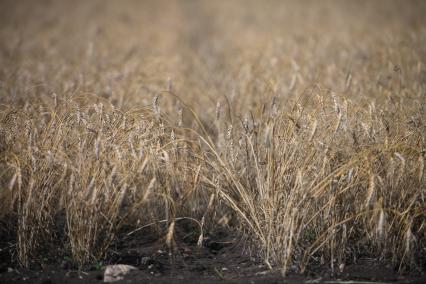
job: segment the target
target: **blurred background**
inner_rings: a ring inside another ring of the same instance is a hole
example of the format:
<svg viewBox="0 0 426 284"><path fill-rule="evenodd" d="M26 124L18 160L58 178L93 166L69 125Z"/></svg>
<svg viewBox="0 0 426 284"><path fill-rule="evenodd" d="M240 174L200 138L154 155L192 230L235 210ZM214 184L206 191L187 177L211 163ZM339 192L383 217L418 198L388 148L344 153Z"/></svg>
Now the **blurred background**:
<svg viewBox="0 0 426 284"><path fill-rule="evenodd" d="M425 55L426 1L191 1L0 1L0 78L4 89L13 88L15 93L30 93L18 88L39 85L34 92L46 90L58 93L86 92L101 95L120 107L149 104L154 92L167 89L171 83L175 92L184 99L189 100L193 107L213 111L218 98L226 96L237 109L246 105L256 105L256 101L278 95L286 97L290 94L303 92L308 87L317 84L343 93L350 74L352 97L369 95L364 80L374 80L386 88L392 82L395 66L404 70L404 76L409 76L410 68L423 68ZM259 95L248 98L243 94L253 92ZM415 80L424 82L424 73L415 71L423 77Z"/></svg>

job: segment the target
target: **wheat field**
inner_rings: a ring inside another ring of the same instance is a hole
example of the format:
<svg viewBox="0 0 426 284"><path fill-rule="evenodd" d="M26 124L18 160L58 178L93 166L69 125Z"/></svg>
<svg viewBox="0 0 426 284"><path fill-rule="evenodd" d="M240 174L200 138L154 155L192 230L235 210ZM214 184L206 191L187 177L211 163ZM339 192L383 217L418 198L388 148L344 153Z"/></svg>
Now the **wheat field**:
<svg viewBox="0 0 426 284"><path fill-rule="evenodd" d="M175 232L183 220L193 223L200 247L205 236L219 228L237 232L271 270L304 272L311 266L320 263L335 271L362 256L391 261L397 270L424 270L426 250L425 156L426 148L426 2L420 1L0 1L0 232L2 249L7 246L12 261L28 267L31 261L41 261L47 250L60 248L82 267L106 257L109 249L123 234L136 235L142 226L155 227L159 238L172 250L177 244Z"/></svg>

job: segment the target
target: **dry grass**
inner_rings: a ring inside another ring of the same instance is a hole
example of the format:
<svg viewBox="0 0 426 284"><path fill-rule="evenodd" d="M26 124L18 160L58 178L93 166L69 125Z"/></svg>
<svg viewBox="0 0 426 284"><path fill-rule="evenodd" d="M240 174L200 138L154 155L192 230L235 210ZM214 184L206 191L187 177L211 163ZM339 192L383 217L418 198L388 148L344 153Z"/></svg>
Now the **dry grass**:
<svg viewBox="0 0 426 284"><path fill-rule="evenodd" d="M4 231L14 236L18 261L26 266L58 238L65 240L65 248L81 266L103 257L119 232L125 228L131 231L147 224L162 223L166 244L174 247L174 229L183 217L199 224L199 246L205 230L226 224L244 233L269 267L303 272L312 263L327 263L334 270L363 256L392 260L399 268L423 269L426 240L426 220L424 163L426 150L425 67L426 26L422 16L426 6L421 2L276 2L231 2L114 2L94 1L73 6L69 3L2 3L0 38L0 220ZM230 217L238 222L227 223Z"/></svg>

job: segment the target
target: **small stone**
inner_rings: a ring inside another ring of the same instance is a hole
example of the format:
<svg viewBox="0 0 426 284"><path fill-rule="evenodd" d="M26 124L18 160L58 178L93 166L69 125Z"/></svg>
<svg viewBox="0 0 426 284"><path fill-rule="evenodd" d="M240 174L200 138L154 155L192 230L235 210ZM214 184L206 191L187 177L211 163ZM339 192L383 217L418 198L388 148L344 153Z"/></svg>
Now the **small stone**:
<svg viewBox="0 0 426 284"><path fill-rule="evenodd" d="M151 260L151 258L149 257L142 257L141 260L141 264L143 265L147 265Z"/></svg>
<svg viewBox="0 0 426 284"><path fill-rule="evenodd" d="M262 272L258 272L254 275L265 275L270 272L268 271L260 271Z"/></svg>
<svg viewBox="0 0 426 284"><path fill-rule="evenodd" d="M128 274L131 270L136 270L137 268L133 266L121 264L116 264L118 265L108 265L105 270L104 275L104 282L109 283L118 281L124 279L124 275Z"/></svg>

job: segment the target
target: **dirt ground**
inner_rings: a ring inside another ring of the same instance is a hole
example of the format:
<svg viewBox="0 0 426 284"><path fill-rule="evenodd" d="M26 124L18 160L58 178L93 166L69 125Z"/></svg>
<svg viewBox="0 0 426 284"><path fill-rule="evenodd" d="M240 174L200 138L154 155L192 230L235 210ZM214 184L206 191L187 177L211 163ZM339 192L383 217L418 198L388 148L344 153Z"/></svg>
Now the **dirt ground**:
<svg viewBox="0 0 426 284"><path fill-rule="evenodd" d="M84 283L102 283L106 264L126 264L134 266L138 269L132 271L121 280L114 283L364 283L368 282L383 283L426 283L426 275L406 274L399 273L390 265L380 264L372 259L359 259L356 264L348 265L342 272L338 271L333 274L328 267L320 267L312 268L302 276L291 272L284 278L279 271L270 271L261 260L250 255L250 250L238 237L228 233L224 233L205 240L202 248L197 247L194 238L178 238L175 243L175 248L172 253L164 244L164 240L155 240L155 237L145 233L139 237L123 238L112 248L105 262L87 269L79 271L76 265L72 263L66 258L60 261L51 259L50 264L36 264L31 270L17 269L3 251L0 266L0 283L31 283L50 284L59 283L63 284Z"/></svg>
<svg viewBox="0 0 426 284"><path fill-rule="evenodd" d="M344 273L333 276L326 269L322 272L311 272L309 276L302 276L295 274L291 274L283 278L279 272L272 272L267 270L264 265L251 263L247 258L241 257L229 250L225 250L217 254L215 252L203 251L201 257L195 258L191 255L181 256L181 260L174 264L168 254L155 253L150 257L144 257L150 260L146 263L137 265L138 270L132 271L121 280L114 283L254 283L369 283L426 283L426 277L419 276L415 277L400 275L391 268L383 266L371 266L363 264L349 266ZM33 283L48 284L59 283L63 284L82 283L103 283L103 269L87 271L67 270L60 266L47 266L41 271L28 271L17 269L3 271L0 275L0 283Z"/></svg>

